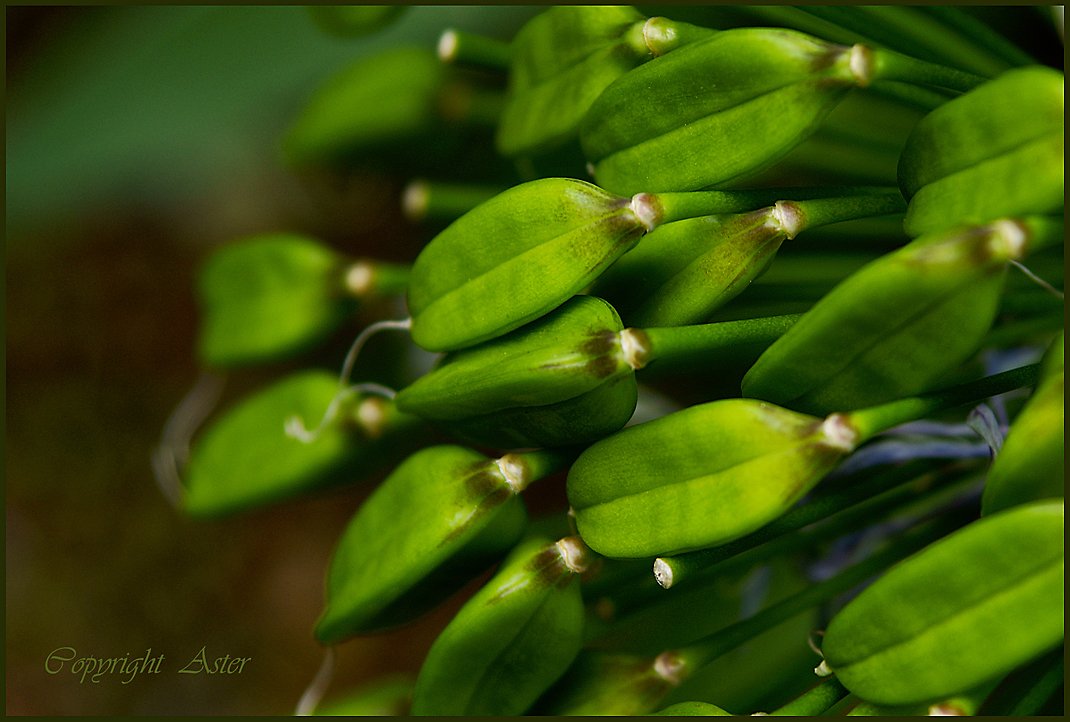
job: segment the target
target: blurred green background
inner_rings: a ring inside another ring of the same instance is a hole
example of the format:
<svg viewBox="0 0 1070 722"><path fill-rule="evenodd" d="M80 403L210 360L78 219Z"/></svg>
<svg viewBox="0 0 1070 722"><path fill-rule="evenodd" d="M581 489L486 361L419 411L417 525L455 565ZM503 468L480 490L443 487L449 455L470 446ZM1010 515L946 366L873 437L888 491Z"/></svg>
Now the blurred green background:
<svg viewBox="0 0 1070 722"><path fill-rule="evenodd" d="M401 41L433 46L444 26L509 38L533 11L526 7L414 7L378 34L350 40L323 33L303 7L7 7L7 348L6 500L7 541L6 712L13 715L289 714L323 658L310 632L322 605L323 575L334 543L368 487L349 489L217 522L192 522L170 507L153 482L148 457L169 412L196 380L194 273L213 248L236 237L278 229L306 232L347 253L411 259L427 234L403 221L397 200L407 177L357 176L343 180L293 173L280 161L279 136L320 81L355 58ZM456 600L410 628L342 645L332 695L369 676L416 669L431 640L459 604ZM58 647L75 647L79 656L166 655L161 674L81 683L71 673L45 674L44 659ZM230 677L176 674L203 645L209 655L251 657L242 674ZM297 363L234 373L228 381L224 404L296 367ZM301 364L337 368L351 333L368 320L358 318L334 344Z"/></svg>

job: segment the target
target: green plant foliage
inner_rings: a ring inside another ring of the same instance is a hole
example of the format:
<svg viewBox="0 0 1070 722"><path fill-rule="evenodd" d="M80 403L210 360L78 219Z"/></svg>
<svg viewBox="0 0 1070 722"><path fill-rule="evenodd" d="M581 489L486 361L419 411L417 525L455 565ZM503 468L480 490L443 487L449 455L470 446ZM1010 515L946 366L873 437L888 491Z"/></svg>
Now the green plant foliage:
<svg viewBox="0 0 1070 722"><path fill-rule="evenodd" d="M162 452L184 474L186 511L203 516L247 509L364 475L407 454L356 509L329 562L325 606L313 636L326 647L411 623L469 583L473 590L426 639L416 682L384 682L323 706L322 714L723 716L730 713L814 716L1059 711L1057 651L1063 634L1063 339L1059 332L1063 247L1063 75L1039 44L1036 58L985 17L1052 34L1040 15L1021 9L753 6L664 8L665 18L627 6L541 8L512 37L483 37L460 25L443 34L437 49L385 44L318 88L296 116L284 143L290 162L406 189L402 206L413 227L377 228L388 245L403 237L422 248L410 266L352 259L300 235L263 236L216 252L202 276L202 363L231 369L297 354L329 336L366 296L396 294L406 301L358 336L337 377L320 371L292 374L211 421L183 467L183 413L169 421ZM371 332L405 328L413 349L442 354L419 368L388 369L395 391L355 373ZM368 7L313 10L351 38L375 28L401 10ZM318 679L300 706L309 710L326 681ZM990 420L980 440L973 419L988 409ZM292 419L323 422L309 432Z"/></svg>

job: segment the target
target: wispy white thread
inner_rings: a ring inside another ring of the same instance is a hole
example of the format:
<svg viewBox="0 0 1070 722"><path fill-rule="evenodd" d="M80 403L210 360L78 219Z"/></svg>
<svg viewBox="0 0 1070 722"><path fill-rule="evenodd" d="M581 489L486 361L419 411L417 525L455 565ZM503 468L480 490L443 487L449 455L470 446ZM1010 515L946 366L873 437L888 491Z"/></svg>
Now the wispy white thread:
<svg viewBox="0 0 1070 722"><path fill-rule="evenodd" d="M166 421L162 431L159 445L152 451L151 462L155 479L164 497L176 508L181 507L185 492L180 478L188 459L192 437L215 407L224 385L225 377L211 372L203 372L193 387L179 403Z"/></svg>
<svg viewBox="0 0 1070 722"><path fill-rule="evenodd" d="M309 686L302 695L295 709L294 716L308 716L312 715L327 690L333 677L335 653L333 647L328 647L325 651L324 661Z"/></svg>

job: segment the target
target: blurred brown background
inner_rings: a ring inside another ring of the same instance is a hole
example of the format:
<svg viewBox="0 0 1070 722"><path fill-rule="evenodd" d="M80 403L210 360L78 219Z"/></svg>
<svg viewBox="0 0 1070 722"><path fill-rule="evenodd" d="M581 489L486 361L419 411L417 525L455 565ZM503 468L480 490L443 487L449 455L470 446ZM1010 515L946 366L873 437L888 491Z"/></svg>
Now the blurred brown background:
<svg viewBox="0 0 1070 722"><path fill-rule="evenodd" d="M193 348L198 317L191 284L198 266L213 248L233 238L264 231L293 230L315 235L344 252L410 260L428 234L401 219L397 199L405 177L359 176L345 182L295 175L279 160L278 137L316 85L352 58L406 40L432 46L443 28L451 25L508 38L531 12L522 8L411 8L395 25L367 38L345 39L324 34L301 7L207 7L81 8L7 7L7 338L6 511L7 531L6 710L8 714L146 715L159 714L289 714L323 659L310 631L322 606L323 578L330 551L367 488L349 489L217 522L193 522L169 506L153 482L148 457L167 415L198 377ZM457 607L456 601L409 629L342 645L332 696L369 677L417 668L431 638ZM44 661L58 647L73 647L80 656L166 655L161 673L132 679L110 674L95 685L67 672L46 675ZM338 368L351 334L368 319L358 318L330 347L298 363L230 374L224 404L300 365ZM176 674L204 645L209 656L251 657L242 674L226 677Z"/></svg>

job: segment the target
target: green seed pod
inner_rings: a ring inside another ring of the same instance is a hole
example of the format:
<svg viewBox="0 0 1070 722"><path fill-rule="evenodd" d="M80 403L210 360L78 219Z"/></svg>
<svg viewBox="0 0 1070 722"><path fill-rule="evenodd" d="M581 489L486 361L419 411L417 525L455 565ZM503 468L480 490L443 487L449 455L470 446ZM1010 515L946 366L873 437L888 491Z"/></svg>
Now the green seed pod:
<svg viewBox="0 0 1070 722"><path fill-rule="evenodd" d="M297 235L277 234L250 238L224 247L213 254L198 278L198 290L203 316L198 352L202 362L210 366L223 367L277 359L303 350L339 327L355 310L360 296L373 292L374 265L364 262L347 268L345 259L313 239Z"/></svg>
<svg viewBox="0 0 1070 722"><path fill-rule="evenodd" d="M577 537L567 537L555 543L539 537L523 542L504 563L495 576L463 607L436 640L421 669L415 689L412 710L414 715L521 715L567 669L581 648L583 628L583 603L576 577L587 568L589 553Z"/></svg>
<svg viewBox="0 0 1070 722"><path fill-rule="evenodd" d="M325 703L317 708L314 714L318 716L408 716L410 708L414 685L414 680L408 677L392 677L379 680L339 698Z"/></svg>
<svg viewBox="0 0 1070 722"><path fill-rule="evenodd" d="M715 705L709 703L708 702L682 702L671 705L655 713L649 716L733 716L731 713Z"/></svg>
<svg viewBox="0 0 1070 722"><path fill-rule="evenodd" d="M429 49L404 47L362 58L332 78L316 91L284 139L284 150L291 161L301 164L334 163L340 158L357 155L384 145L401 144L426 134L440 124L440 90L449 71Z"/></svg>
<svg viewBox="0 0 1070 722"><path fill-rule="evenodd" d="M982 514L989 514L1023 503L1046 498L1062 498L1064 494L1065 474L1064 446L1064 377L1061 371L1043 381L1014 421L1006 438L994 461L986 479L982 503Z"/></svg>
<svg viewBox="0 0 1070 722"><path fill-rule="evenodd" d="M688 42L711 35L714 31L657 18L647 20L633 9L625 6L562 6L551 8L530 21L513 40L509 94L497 133L497 147L506 156L526 155L557 146L577 135L581 120L601 92L616 79L639 64Z"/></svg>
<svg viewBox="0 0 1070 722"><path fill-rule="evenodd" d="M1057 376L1062 376L1064 372L1064 332L1060 331L1045 353L1041 361L1041 365L1040 378L1042 382Z"/></svg>
<svg viewBox="0 0 1070 722"><path fill-rule="evenodd" d="M617 193L691 190L724 183L773 162L807 137L853 86L867 83L863 58L851 48L833 45L794 31L768 28L746 28L724 31L652 61L622 76L605 90L589 110L580 132L585 155L593 165L598 184Z"/></svg>
<svg viewBox="0 0 1070 722"><path fill-rule="evenodd" d="M326 32L339 37L359 37L373 33L394 22L407 7L403 5L388 5L384 6L366 5L315 5L307 6L307 10L320 28Z"/></svg>
<svg viewBox="0 0 1070 722"><path fill-rule="evenodd" d="M185 511L194 516L213 516L252 508L339 483L353 482L389 462L425 437L419 419L397 411L392 402L379 397L354 394L343 403L333 422L308 444L287 436L284 425L294 413L310 418L320 418L338 391L338 377L319 370L296 374L242 401L209 427L193 446L186 474Z"/></svg>
<svg viewBox="0 0 1070 722"><path fill-rule="evenodd" d="M554 445L580 443L591 439L572 436L589 426L600 432L607 427L607 420L596 423L581 415L566 415L589 406L593 400L578 400L623 376L629 381L614 386L615 391L602 395L623 401L612 405L622 411L608 422L614 432L630 419L637 393L633 370L622 347L622 324L613 307L593 296L576 296L552 313L505 336L445 356L439 366L400 392L396 400L400 409L437 422L476 420L466 428L471 433L500 421L494 435L506 434L522 446L540 445L525 433L526 428ZM537 423L555 418L562 422L542 431ZM540 417L524 424L523 418L534 414ZM632 408L624 409L631 398Z"/></svg>
<svg viewBox="0 0 1070 722"><path fill-rule="evenodd" d="M829 625L822 645L826 664L849 690L865 700L882 705L900 705L938 700L963 691L1006 673L1060 643L1063 637L1063 503L1051 501L1020 506L979 520L933 544L890 570L841 610Z"/></svg>
<svg viewBox="0 0 1070 722"><path fill-rule="evenodd" d="M1059 213L1063 206L1063 160L1064 74L1044 66L1011 70L936 109L918 123L903 149L898 170L900 187L910 201L904 227L913 236L947 228L960 223L984 223L1006 216Z"/></svg>
<svg viewBox="0 0 1070 722"><path fill-rule="evenodd" d="M859 441L853 429L840 414L822 420L744 398L701 404L624 430L589 447L572 466L567 481L568 496L580 535L593 550L609 557L649 557L717 545L749 533L782 514L839 462Z"/></svg>
<svg viewBox="0 0 1070 722"><path fill-rule="evenodd" d="M567 179L543 179L519 185L487 201L450 225L427 245L413 265L408 298L414 341L423 348L434 351L455 350L497 337L545 314L584 288L618 257L635 245L646 229L653 211L641 196L631 200L610 194L588 183Z"/></svg>
<svg viewBox="0 0 1070 722"><path fill-rule="evenodd" d="M670 655L663 655L653 661L648 657L635 655L607 654L584 650L558 683L539 700L534 710L535 714L556 716L631 715L644 714L656 709L667 694L679 684Z"/></svg>
<svg viewBox="0 0 1070 722"><path fill-rule="evenodd" d="M1029 224L1016 221L1000 221L985 227L969 227L925 236L865 266L834 288L762 355L743 379L743 395L771 401L800 411L817 414L856 409L924 391L976 351L996 315L1008 262L1023 257L1035 234Z"/></svg>
<svg viewBox="0 0 1070 722"><path fill-rule="evenodd" d="M412 619L432 607L506 553L522 535L527 515L517 494L531 479L532 469L521 457L509 456L497 461L458 446L436 446L415 453L400 465L363 504L343 534L332 560L327 582L327 607L316 628L316 638L329 645L352 635L392 627Z"/></svg>

